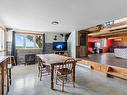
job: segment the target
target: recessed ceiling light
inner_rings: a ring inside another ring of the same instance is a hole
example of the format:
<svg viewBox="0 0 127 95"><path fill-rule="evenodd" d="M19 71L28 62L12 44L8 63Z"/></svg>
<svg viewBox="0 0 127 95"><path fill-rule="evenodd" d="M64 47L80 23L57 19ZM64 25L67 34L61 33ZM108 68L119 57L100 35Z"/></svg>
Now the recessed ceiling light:
<svg viewBox="0 0 127 95"><path fill-rule="evenodd" d="M51 24L56 25L60 23L57 21L52 21Z"/></svg>

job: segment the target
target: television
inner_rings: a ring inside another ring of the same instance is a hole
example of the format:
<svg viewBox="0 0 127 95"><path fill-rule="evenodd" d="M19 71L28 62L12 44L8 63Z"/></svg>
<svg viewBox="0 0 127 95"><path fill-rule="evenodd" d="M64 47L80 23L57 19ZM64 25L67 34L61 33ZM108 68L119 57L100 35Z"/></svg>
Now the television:
<svg viewBox="0 0 127 95"><path fill-rule="evenodd" d="M66 51L67 49L67 42L53 42L53 50L58 51Z"/></svg>

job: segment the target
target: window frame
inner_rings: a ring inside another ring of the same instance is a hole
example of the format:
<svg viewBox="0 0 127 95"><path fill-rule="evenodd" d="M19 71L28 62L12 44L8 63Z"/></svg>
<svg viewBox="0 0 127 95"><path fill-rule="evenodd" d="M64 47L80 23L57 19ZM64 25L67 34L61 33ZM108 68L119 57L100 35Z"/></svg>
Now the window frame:
<svg viewBox="0 0 127 95"><path fill-rule="evenodd" d="M5 30L4 29L0 27L0 56L4 56L6 51L5 48Z"/></svg>
<svg viewBox="0 0 127 95"><path fill-rule="evenodd" d="M24 37L24 42L23 43L24 43L24 46L20 48L20 47L18 47L16 46L16 43L15 43L16 49L40 49L43 48L43 44L42 44L42 47L36 47L36 37L38 35L44 37L42 36L42 33L31 33L30 31L29 33L26 32L26 33L23 33L23 32L17 32L15 33L15 38L16 38L16 34L22 34L22 35L25 35ZM34 47L28 47L26 46L26 35L32 35L33 36L33 40L34 40ZM17 42L15 41L15 42ZM15 39L16 40L16 39Z"/></svg>
<svg viewBox="0 0 127 95"><path fill-rule="evenodd" d="M1 33L0 40L0 52L6 51L5 50L5 40L3 39L5 39L4 35L5 37L5 32L1 27L0 29L0 35Z"/></svg>

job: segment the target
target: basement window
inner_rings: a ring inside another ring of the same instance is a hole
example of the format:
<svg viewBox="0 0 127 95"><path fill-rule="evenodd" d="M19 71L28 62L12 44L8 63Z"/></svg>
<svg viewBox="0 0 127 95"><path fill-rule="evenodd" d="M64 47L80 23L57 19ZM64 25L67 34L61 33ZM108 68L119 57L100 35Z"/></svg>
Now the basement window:
<svg viewBox="0 0 127 95"><path fill-rule="evenodd" d="M0 27L0 56L5 54L3 53L5 52L4 49L4 29L3 31Z"/></svg>
<svg viewBox="0 0 127 95"><path fill-rule="evenodd" d="M16 34L15 37L16 37L15 40L16 44L16 48L42 48L42 35L26 34Z"/></svg>

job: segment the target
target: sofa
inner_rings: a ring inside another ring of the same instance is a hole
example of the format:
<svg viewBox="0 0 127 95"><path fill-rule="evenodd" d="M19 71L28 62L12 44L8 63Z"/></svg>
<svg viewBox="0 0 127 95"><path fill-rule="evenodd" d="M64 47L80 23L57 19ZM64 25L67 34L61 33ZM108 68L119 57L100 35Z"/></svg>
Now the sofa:
<svg viewBox="0 0 127 95"><path fill-rule="evenodd" d="M114 50L114 54L115 56L120 58L127 59L127 48L115 48Z"/></svg>
<svg viewBox="0 0 127 95"><path fill-rule="evenodd" d="M111 48L110 46L109 52L114 53L114 49L118 48L123 49L127 48L127 46L112 46Z"/></svg>

